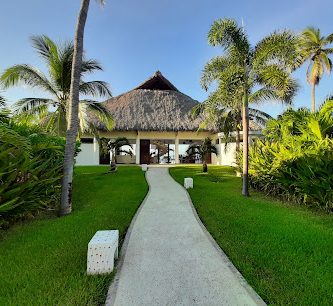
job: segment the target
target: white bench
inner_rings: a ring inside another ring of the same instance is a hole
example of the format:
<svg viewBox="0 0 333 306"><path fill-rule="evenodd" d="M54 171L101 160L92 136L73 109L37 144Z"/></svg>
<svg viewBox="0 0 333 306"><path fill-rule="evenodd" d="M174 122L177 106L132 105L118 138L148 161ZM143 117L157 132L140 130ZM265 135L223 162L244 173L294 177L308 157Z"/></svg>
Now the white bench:
<svg viewBox="0 0 333 306"><path fill-rule="evenodd" d="M112 273L114 266L114 260L118 258L118 254L119 230L105 230L103 231L97 231L96 233L90 241L88 245L87 262L87 274L99 274Z"/></svg>
<svg viewBox="0 0 333 306"><path fill-rule="evenodd" d="M148 165L147 164L143 164L141 165L142 171L146 172L148 169Z"/></svg>
<svg viewBox="0 0 333 306"><path fill-rule="evenodd" d="M186 189L193 188L193 178L184 178L184 186Z"/></svg>

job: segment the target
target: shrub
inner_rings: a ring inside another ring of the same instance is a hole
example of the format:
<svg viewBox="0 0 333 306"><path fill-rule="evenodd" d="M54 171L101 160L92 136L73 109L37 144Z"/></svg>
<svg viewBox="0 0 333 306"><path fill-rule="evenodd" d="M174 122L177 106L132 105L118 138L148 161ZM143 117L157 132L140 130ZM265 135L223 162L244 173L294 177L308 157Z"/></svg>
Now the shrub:
<svg viewBox="0 0 333 306"><path fill-rule="evenodd" d="M12 123L0 123L0 227L6 226L9 222L32 214L40 209L55 209L59 199L60 183L62 172L63 156L65 141L63 138L46 135L37 128L33 128Z"/></svg>
<svg viewBox="0 0 333 306"><path fill-rule="evenodd" d="M297 110L288 110L276 120L271 120L264 132L266 139L257 139L251 149L249 154L250 160L250 183L254 188L308 205L317 205L329 210L333 211L333 141L332 137L333 129L333 120L332 115L333 105L333 101L327 101L318 112L313 114L308 111L303 109Z"/></svg>

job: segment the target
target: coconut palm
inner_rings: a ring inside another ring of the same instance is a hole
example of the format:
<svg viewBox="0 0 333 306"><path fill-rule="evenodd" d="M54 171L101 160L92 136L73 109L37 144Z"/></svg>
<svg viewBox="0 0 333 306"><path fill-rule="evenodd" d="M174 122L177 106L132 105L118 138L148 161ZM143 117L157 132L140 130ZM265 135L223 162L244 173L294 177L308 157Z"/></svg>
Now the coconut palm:
<svg viewBox="0 0 333 306"><path fill-rule="evenodd" d="M333 53L333 48L327 48L325 47L333 42L333 33L325 37L321 35L320 29L316 29L312 27L307 27L301 34L297 46L298 56L296 60L296 68L302 65L306 62L309 62L306 74L307 81L311 85L312 89L312 112L315 112L316 105L315 104L315 88L319 83L325 71L328 73L330 73L332 69L332 63L329 57L329 55Z"/></svg>
<svg viewBox="0 0 333 306"><path fill-rule="evenodd" d="M72 189L73 173L75 149L75 142L77 137L78 131L79 99L82 70L83 58L83 46L84 32L89 6L90 0L82 0L77 23L75 35L73 61L71 73L71 77L70 94L69 98L70 102L69 108L68 125L66 140L64 159L64 167L62 185L61 202L59 215L65 215L71 213L72 207ZM104 4L104 0L99 0L100 4Z"/></svg>
<svg viewBox="0 0 333 306"><path fill-rule="evenodd" d="M235 141L236 145L236 152L240 152L240 133L242 129L242 118L241 105L236 105L232 108L228 107L225 107L222 101L211 101L209 98L208 100L194 107L192 111L192 116L195 118L201 116L202 120L199 129L211 127L209 126L213 125L218 131L222 131L224 135L225 149L226 150L230 141ZM249 119L253 122L257 124L260 128L264 128L268 120L272 118L269 114L254 108L249 108ZM252 97L250 94L249 100L250 102Z"/></svg>
<svg viewBox="0 0 333 306"><path fill-rule="evenodd" d="M64 136L67 129L70 112L69 101L71 81L71 70L74 48L73 43L67 43L58 45L48 37L44 35L42 36L35 36L31 38L33 47L46 63L48 70L48 76L44 74L36 68L25 64L17 65L10 67L4 71L0 78L5 88L22 83L32 88L38 88L43 90L49 97L41 98L34 97L21 99L14 105L16 114L27 119L32 120L36 123L42 123L47 130L59 135ZM81 133L97 133L97 127L93 119L97 118L104 123L109 130L112 126L112 119L110 114L101 104L96 101L90 100L81 100L79 104L79 125ZM88 82L80 81L79 89L81 94L96 97L109 96L111 94L107 83L102 81L90 81ZM95 71L102 70L101 66L97 61L89 59L83 59L81 67L81 76L83 77Z"/></svg>
<svg viewBox="0 0 333 306"><path fill-rule="evenodd" d="M210 154L218 154L217 149L212 143L212 141L210 138L206 138L203 142L202 144L194 144L190 146L189 147L186 152L189 156L199 156L203 163L203 172L207 172L208 171L207 160Z"/></svg>
<svg viewBox="0 0 333 306"><path fill-rule="evenodd" d="M124 149L124 147L129 147L133 149L132 145L126 137L119 137L111 141L105 138L101 138L101 149L103 153L107 154L111 152L112 156L111 162L110 167L111 165L111 171L115 171L116 169L116 165L117 161L116 159L116 155L120 153L124 153L132 155L132 151Z"/></svg>
<svg viewBox="0 0 333 306"><path fill-rule="evenodd" d="M223 48L224 54L213 59L205 66L202 79L202 86L206 89L214 82L218 82L218 88L214 94L219 97L218 101L223 101L226 105L224 106L234 108L227 103L241 103L242 115L243 141L243 183L242 194L248 197L248 142L249 120L249 108L250 96L254 88L259 88L252 97L253 101L277 100L287 103L291 103L296 91L297 87L295 80L291 77L290 72L295 59L295 38L293 34L287 31L273 33L259 42L255 47L251 46L243 28L237 25L235 21L231 19L220 19L215 21L210 30L208 36L208 42L213 46L219 46Z"/></svg>

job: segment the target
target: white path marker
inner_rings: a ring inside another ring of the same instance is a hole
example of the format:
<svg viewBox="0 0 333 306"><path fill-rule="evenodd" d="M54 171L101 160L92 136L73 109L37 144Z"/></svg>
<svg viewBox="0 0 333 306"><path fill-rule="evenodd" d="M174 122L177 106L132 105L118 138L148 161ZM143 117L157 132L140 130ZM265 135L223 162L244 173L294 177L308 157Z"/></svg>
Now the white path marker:
<svg viewBox="0 0 333 306"><path fill-rule="evenodd" d="M99 274L112 273L114 266L114 260L118 258L118 254L119 230L105 230L103 231L97 231L96 233L90 241L88 245L87 262L87 274Z"/></svg>
<svg viewBox="0 0 333 306"><path fill-rule="evenodd" d="M186 189L193 188L193 178L184 178L184 186Z"/></svg>

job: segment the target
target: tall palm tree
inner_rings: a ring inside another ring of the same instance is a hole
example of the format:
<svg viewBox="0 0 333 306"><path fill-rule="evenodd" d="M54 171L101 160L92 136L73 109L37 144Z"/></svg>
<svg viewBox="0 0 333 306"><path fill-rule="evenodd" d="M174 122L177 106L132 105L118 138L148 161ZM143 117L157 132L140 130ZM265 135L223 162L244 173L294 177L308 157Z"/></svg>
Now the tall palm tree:
<svg viewBox="0 0 333 306"><path fill-rule="evenodd" d="M63 216L71 213L72 207L72 192L73 170L74 165L75 143L78 132L79 95L80 91L81 70L83 59L83 46L84 32L89 6L90 0L82 0L76 27L74 46L74 51L72 67L70 93L69 118L69 123L67 131L66 140L64 159L64 167L62 185L61 202L59 214ZM104 4L104 0L99 0L100 4Z"/></svg>
<svg viewBox="0 0 333 306"><path fill-rule="evenodd" d="M212 140L209 138L204 139L204 140L202 144L194 144L188 147L188 148L186 152L189 156L193 156L198 155L202 161L203 165L203 172L207 172L208 171L207 158L208 158L210 154L218 154L217 151L216 147L212 144Z"/></svg>
<svg viewBox="0 0 333 306"><path fill-rule="evenodd" d="M231 19L220 19L215 21L210 30L208 36L208 42L213 46L219 46L223 48L224 54L212 59L206 66L203 72L202 83L203 87L207 89L212 83L217 81L218 85L216 95L229 106L228 103L241 103L242 117L243 141L243 181L242 194L249 197L248 184L248 142L249 120L249 98L254 88L259 87L253 99L258 101L269 100L276 100L291 103L297 88L297 84L290 74L292 66L295 60L295 38L292 33L286 31L273 33L259 42L255 47L252 47L245 33L244 29Z"/></svg>
<svg viewBox="0 0 333 306"><path fill-rule="evenodd" d="M309 62L306 74L307 80L312 88L312 112L315 112L316 105L315 104L315 88L319 83L325 71L328 73L330 73L332 69L332 63L329 57L329 55L333 53L333 48L327 48L325 47L333 42L333 33L327 36L321 36L320 29L316 29L312 27L307 27L301 34L297 46L298 56L296 60L296 68L308 61Z"/></svg>
<svg viewBox="0 0 333 306"><path fill-rule="evenodd" d="M5 88L22 83L30 87L42 89L50 97L42 98L38 98L34 97L21 99L15 105L16 114L21 118L32 120L36 123L42 123L48 131L64 136L66 132L69 120L70 112L69 101L71 81L71 68L73 61L74 46L72 42L58 45L48 37L44 35L32 37L32 44L34 48L46 63L48 70L48 76L44 74L36 68L25 64L17 65L10 67L3 72L0 79ZM112 119L110 114L101 104L96 101L90 100L81 100L79 104L79 125L81 133L94 133L98 130L93 118L97 118L105 124L108 129L112 128ZM83 95L87 95L95 97L110 96L111 94L107 83L102 81L92 81L86 82L81 80L79 86L79 92ZM102 70L101 66L97 61L90 59L83 59L81 66L81 77L98 70Z"/></svg>

